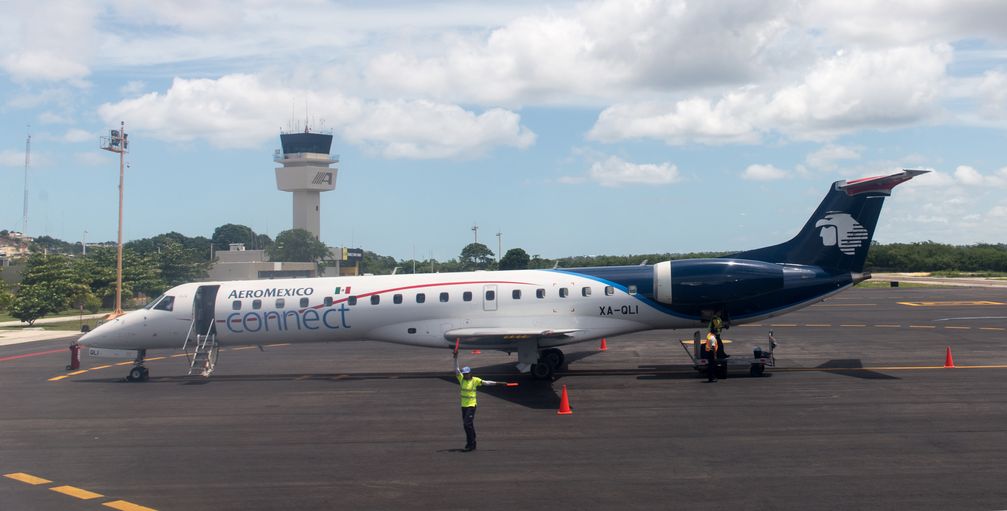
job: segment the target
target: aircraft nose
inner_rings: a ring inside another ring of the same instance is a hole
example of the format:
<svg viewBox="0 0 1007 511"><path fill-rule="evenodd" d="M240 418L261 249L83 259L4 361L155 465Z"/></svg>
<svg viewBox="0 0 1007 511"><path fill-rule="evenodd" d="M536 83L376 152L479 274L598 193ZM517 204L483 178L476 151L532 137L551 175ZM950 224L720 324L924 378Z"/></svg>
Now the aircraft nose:
<svg viewBox="0 0 1007 511"><path fill-rule="evenodd" d="M124 316L106 322L98 326L78 339L78 343L84 346L97 348L108 347L112 347L117 340L121 337L121 331L122 327L125 323Z"/></svg>

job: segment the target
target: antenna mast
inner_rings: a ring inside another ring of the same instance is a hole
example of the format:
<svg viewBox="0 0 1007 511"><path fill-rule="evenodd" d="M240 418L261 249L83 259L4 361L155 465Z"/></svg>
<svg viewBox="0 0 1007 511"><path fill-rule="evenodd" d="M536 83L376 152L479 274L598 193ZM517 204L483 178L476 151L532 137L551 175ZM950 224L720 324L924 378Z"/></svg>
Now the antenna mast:
<svg viewBox="0 0 1007 511"><path fill-rule="evenodd" d="M28 206L29 194L29 176L31 137L30 125L28 125L28 131L26 141L24 176L23 218L22 233L22 244L27 245Z"/></svg>

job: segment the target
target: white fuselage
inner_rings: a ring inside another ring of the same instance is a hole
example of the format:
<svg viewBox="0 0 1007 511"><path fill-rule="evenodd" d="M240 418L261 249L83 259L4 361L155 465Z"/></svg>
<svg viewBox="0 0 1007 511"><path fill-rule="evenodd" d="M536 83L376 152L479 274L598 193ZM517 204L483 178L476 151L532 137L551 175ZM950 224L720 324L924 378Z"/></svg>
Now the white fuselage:
<svg viewBox="0 0 1007 511"><path fill-rule="evenodd" d="M257 345L280 342L295 343L372 340L431 347L453 347L455 342L449 333L469 329L492 329L496 331L570 331L562 337L541 339L539 346L557 346L649 329L699 327L698 320L674 316L649 305L649 301L621 286L565 272L542 270L519 270L429 274L215 282L184 284L164 293L174 301L169 311L158 307L159 301L106 323L80 339L82 344L92 347L138 350L180 348L195 326L196 289L218 286L212 312L217 341L222 345ZM515 350L515 342L490 336L481 341L465 340L461 344L490 349Z"/></svg>

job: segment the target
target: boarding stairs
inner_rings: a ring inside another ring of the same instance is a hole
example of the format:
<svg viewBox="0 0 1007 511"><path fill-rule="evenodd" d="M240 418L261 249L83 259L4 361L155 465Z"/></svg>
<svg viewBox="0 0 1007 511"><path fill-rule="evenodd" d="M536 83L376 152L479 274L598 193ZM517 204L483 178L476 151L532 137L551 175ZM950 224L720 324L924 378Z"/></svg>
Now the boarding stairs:
<svg viewBox="0 0 1007 511"><path fill-rule="evenodd" d="M186 355L190 365L188 375L198 374L204 377L209 377L213 371L218 357L219 350L215 330L212 323L208 329L203 333L195 330L195 339L191 338L195 328L195 322L193 322L187 334L183 349ZM188 351L191 346L192 352Z"/></svg>

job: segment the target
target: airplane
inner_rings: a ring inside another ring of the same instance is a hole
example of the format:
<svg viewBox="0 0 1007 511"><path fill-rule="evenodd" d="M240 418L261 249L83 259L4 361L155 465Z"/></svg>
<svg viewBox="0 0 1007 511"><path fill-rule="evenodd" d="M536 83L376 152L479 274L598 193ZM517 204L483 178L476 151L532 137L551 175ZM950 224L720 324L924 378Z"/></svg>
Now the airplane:
<svg viewBox="0 0 1007 511"><path fill-rule="evenodd" d="M906 169L895 174L834 182L820 205L796 236L783 243L716 258L673 260L648 265L369 276L332 277L187 283L174 287L142 308L105 322L78 339L92 356L134 356L127 381L146 381L150 375L143 363L148 350L183 348L190 355L190 372L210 376L220 347L263 345L276 342L307 343L370 340L433 348L497 350L517 355L517 369L538 379L549 379L566 362L561 346L654 329L691 329L705 325L716 314L729 326L765 320L818 303L870 277L863 268L884 200L895 186L929 171Z"/></svg>

